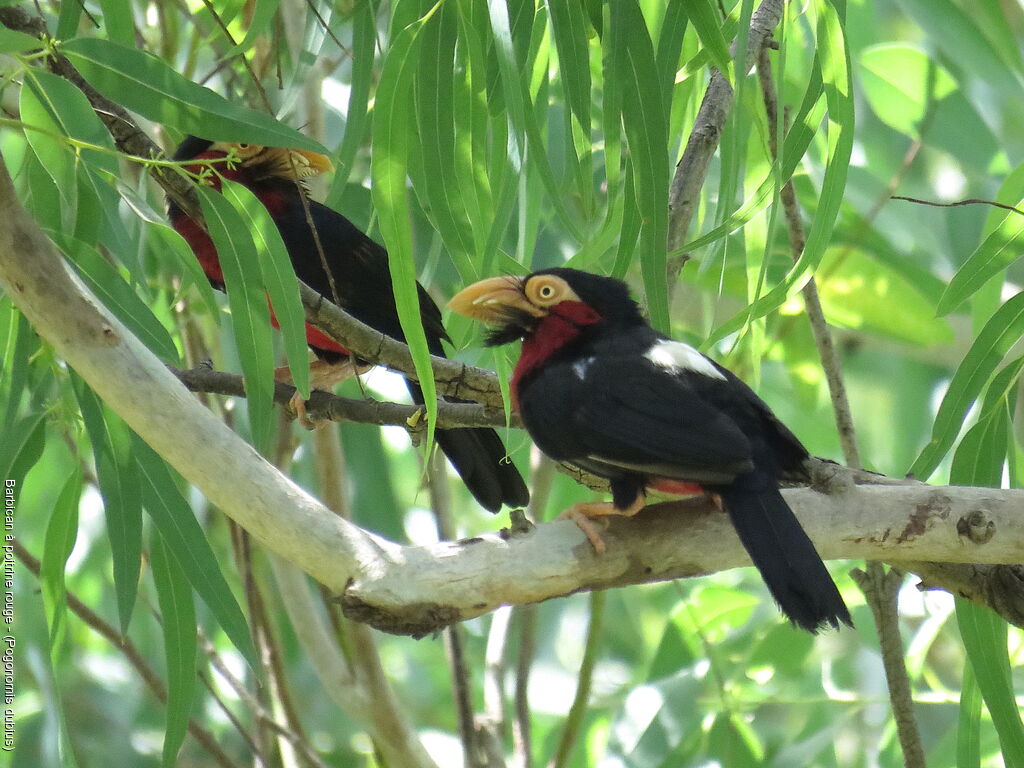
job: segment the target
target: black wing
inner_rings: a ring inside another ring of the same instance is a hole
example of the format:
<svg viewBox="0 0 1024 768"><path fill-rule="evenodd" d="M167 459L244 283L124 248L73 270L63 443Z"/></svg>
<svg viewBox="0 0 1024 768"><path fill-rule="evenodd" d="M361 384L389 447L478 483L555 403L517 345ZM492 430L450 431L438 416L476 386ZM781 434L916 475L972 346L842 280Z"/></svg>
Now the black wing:
<svg viewBox="0 0 1024 768"><path fill-rule="evenodd" d="M292 201L292 209L276 219L298 278L333 302L335 291L342 307L359 320L392 337L404 341L391 284L387 252L342 215L314 201L309 201L309 209L333 282L328 277L300 201ZM423 288L418 286L422 320L432 354L443 354L440 340L448 338L443 327L440 310Z"/></svg>
<svg viewBox="0 0 1024 768"><path fill-rule="evenodd" d="M602 474L614 476L625 471L699 482L722 483L753 469L751 444L741 427L726 413L700 395L702 373L665 369L636 354L628 356L591 355L552 364L537 374L519 394L524 422L541 449L557 460L577 460ZM728 382L716 379L713 383L728 387Z"/></svg>

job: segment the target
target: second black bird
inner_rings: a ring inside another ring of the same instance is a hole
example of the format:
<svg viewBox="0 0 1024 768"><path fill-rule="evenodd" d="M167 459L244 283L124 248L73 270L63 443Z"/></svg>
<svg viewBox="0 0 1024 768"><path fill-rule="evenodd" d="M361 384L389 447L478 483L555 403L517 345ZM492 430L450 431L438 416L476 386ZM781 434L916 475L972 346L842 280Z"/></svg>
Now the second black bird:
<svg viewBox="0 0 1024 768"><path fill-rule="evenodd" d="M235 165L217 164L219 175L247 186L268 210L277 225L298 278L330 300L335 300L355 318L398 340L404 340L391 284L387 252L340 214L312 200L307 201L309 220L296 182L331 168L330 161L320 154L245 144L216 143L195 137L187 137L176 150L174 160L208 159L223 160L231 153L238 161ZM520 507L528 502L528 490L494 429L437 429L436 440L478 503L494 512L503 504ZM325 389L364 366L344 348L307 323L306 340L319 360L313 365L313 386ZM187 240L214 287L223 290L224 282L215 246L206 232L172 202L168 211L173 226ZM431 354L444 357L443 340L448 340L439 309L422 287L418 286L421 318ZM422 391L416 382L406 379L413 401L423 403Z"/></svg>

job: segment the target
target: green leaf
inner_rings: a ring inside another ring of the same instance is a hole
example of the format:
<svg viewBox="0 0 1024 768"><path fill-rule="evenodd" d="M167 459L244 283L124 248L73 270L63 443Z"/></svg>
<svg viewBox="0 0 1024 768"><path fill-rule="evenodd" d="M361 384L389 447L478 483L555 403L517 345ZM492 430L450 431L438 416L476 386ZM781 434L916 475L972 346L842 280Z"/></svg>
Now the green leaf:
<svg viewBox="0 0 1024 768"><path fill-rule="evenodd" d="M0 27L0 54L13 54L36 50L42 48L42 44L38 38L18 31L9 29L5 27Z"/></svg>
<svg viewBox="0 0 1024 768"><path fill-rule="evenodd" d="M280 0L255 0L255 7L248 25L244 39L224 54L225 58L239 55L248 51L261 36L268 36L272 35L271 24L274 16L280 5ZM359 49L353 44L354 50Z"/></svg>
<svg viewBox="0 0 1024 768"><path fill-rule="evenodd" d="M163 460L136 435L133 441L133 452L137 462L142 489L144 506L160 533L166 547L227 636L255 671L259 667L247 622L219 567L216 557L189 505L179 489L171 472Z"/></svg>
<svg viewBox="0 0 1024 768"><path fill-rule="evenodd" d="M922 346L953 342L954 335L949 323L934 316L932 301L921 294L916 283L897 272L887 260L877 257L870 251L852 250L848 247L830 249L821 263L820 270L829 277L820 283L819 291L829 322L844 327L874 331L899 340Z"/></svg>
<svg viewBox="0 0 1024 768"><path fill-rule="evenodd" d="M337 209L352 171L356 155L364 140L370 121L368 111L370 92L375 73L373 67L376 48L376 22L373 3L366 2L356 4L352 20L352 65L351 88L346 115L345 132L335 158L336 170L325 203L329 207Z"/></svg>
<svg viewBox="0 0 1024 768"><path fill-rule="evenodd" d="M114 141L81 90L65 79L42 70L30 69L30 88L36 95L53 129L62 134L81 142L103 148L106 152L86 149L82 150L82 156L95 167L113 174L118 174L118 163Z"/></svg>
<svg viewBox="0 0 1024 768"><path fill-rule="evenodd" d="M274 365L270 313L255 246L249 231L249 224L221 194L205 187L197 186L201 207L211 237L217 249L218 260L223 272L234 332L245 383L248 413L253 445L262 452L269 449L273 428Z"/></svg>
<svg viewBox="0 0 1024 768"><path fill-rule="evenodd" d="M989 280L1016 260L1024 249L1024 215L1017 212L996 208L989 213L985 228L986 236L955 274L939 301L936 311L940 316L958 309L964 301L982 288ZM1024 165L1017 167L1005 180L994 200L1020 209L1024 204Z"/></svg>
<svg viewBox="0 0 1024 768"><path fill-rule="evenodd" d="M549 0L547 5L550 16L550 26L558 54L558 74L570 112L576 119L576 125L569 125L569 134L573 140L569 144L581 174L579 185L581 193L588 195L592 187L593 168L589 160L591 156L591 113L592 91L586 18L581 4L575 0Z"/></svg>
<svg viewBox="0 0 1024 768"><path fill-rule="evenodd" d="M826 0L817 0L814 5L818 16L816 28L818 45L817 56L828 108L826 163L818 205L801 255L784 279L765 295L714 330L704 344L709 345L740 329L747 323L762 317L778 308L805 285L817 267L829 242L843 201L854 140L854 109L850 62L842 22L833 6ZM813 106L808 106L814 91L809 87L804 104L809 110L801 116L809 116L814 113ZM784 170L793 159L784 155L783 164ZM774 189L775 177L770 179Z"/></svg>
<svg viewBox="0 0 1024 768"><path fill-rule="evenodd" d="M984 401L979 416L979 420L990 418L997 410L1013 409L1015 405L1016 385L1024 365L1024 356L1021 356L1005 366L995 375L986 390Z"/></svg>
<svg viewBox="0 0 1024 768"><path fill-rule="evenodd" d="M212 317L219 323L220 312L213 289L198 260L188 244L177 231L163 223L147 221L147 232L156 242L152 243L152 249L160 259L166 260L169 253L173 258L173 264L181 269L175 270L180 275L183 290L191 285L197 289L204 304Z"/></svg>
<svg viewBox="0 0 1024 768"><path fill-rule="evenodd" d="M24 135L38 158L41 166L49 177L60 200L59 214L62 228L73 229L77 214L78 160L68 144L53 134L61 134L61 127L48 102L47 95L32 74L46 74L30 69L20 93L19 107L22 120L29 125L41 128L47 132L27 130Z"/></svg>
<svg viewBox="0 0 1024 768"><path fill-rule="evenodd" d="M417 165L423 169L416 179L417 191L432 222L443 240L463 282L468 283L480 278L479 265L471 257L475 250L472 229L457 170L455 125L453 120L454 98L455 51L457 36L457 10L454 5L445 5L423 26L418 47L420 62L415 75L413 93L419 137Z"/></svg>
<svg viewBox="0 0 1024 768"><path fill-rule="evenodd" d="M1024 765L1024 728L1013 688L1007 642L1008 624L994 612L957 596L956 601L957 621L970 664L999 738L1004 763L1008 766Z"/></svg>
<svg viewBox="0 0 1024 768"><path fill-rule="evenodd" d="M635 0L623 0L610 6L612 24L617 28L615 58L622 73L622 118L635 177L634 189L641 220L639 253L648 311L652 326L665 332L669 332L668 295L665 277L667 267L668 199L670 168L668 156L668 113L662 101L653 46L643 15Z"/></svg>
<svg viewBox="0 0 1024 768"><path fill-rule="evenodd" d="M56 39L67 39L72 37L76 34L83 9L83 6L76 3L61 3L59 7L59 13L56 34Z"/></svg>
<svg viewBox="0 0 1024 768"><path fill-rule="evenodd" d="M51 664L57 669L66 630L66 604L65 567L76 542L78 530L78 504L83 484L81 472L76 468L65 482L55 504L46 528L42 555L40 559L40 586L49 634Z"/></svg>
<svg viewBox="0 0 1024 768"><path fill-rule="evenodd" d="M105 410L97 395L76 375L72 375L72 386L92 446L99 488L103 500L107 535L110 542L114 581L121 632L127 633L136 599L142 554L142 496L134 459L131 453L131 431L119 417Z"/></svg>
<svg viewBox="0 0 1024 768"><path fill-rule="evenodd" d="M429 358L430 354L421 318L417 280L410 223L410 209L406 183L410 144L414 125L409 108L421 29L429 18L430 14L398 32L391 44L384 61L376 96L373 138L372 197L387 250L392 284L401 326L412 357L423 394L428 416L427 446L432 445L437 411L436 387Z"/></svg>
<svg viewBox="0 0 1024 768"><path fill-rule="evenodd" d="M558 54L559 74L566 97L566 101L584 133L589 136L592 95L586 21L581 4L567 0L550 0L547 4L550 15L550 26Z"/></svg>
<svg viewBox="0 0 1024 768"><path fill-rule="evenodd" d="M722 30L722 20L716 3L712 0L691 0L684 4L690 20L696 31L702 45L710 57L712 64L722 72L731 83L733 79L732 58L729 51L729 47Z"/></svg>
<svg viewBox="0 0 1024 768"><path fill-rule="evenodd" d="M60 49L100 93L151 120L215 141L247 142L267 146L282 146L322 153L327 152L323 146L270 116L227 100L216 93L185 78L154 55L100 38L76 38L61 44Z"/></svg>
<svg viewBox="0 0 1024 768"><path fill-rule="evenodd" d="M301 302L297 277L285 244L275 222L262 202L246 186L225 180L222 184L222 194L248 222L256 250L263 284L270 299L272 310L281 329L286 354L294 384L304 398L309 398L309 354L306 338L304 309Z"/></svg>
<svg viewBox="0 0 1024 768"><path fill-rule="evenodd" d="M115 267L93 247L77 239L57 233L50 233L51 237L72 262L77 272L89 288L114 315L153 352L164 360L173 363L179 360L178 351L169 333L155 316L150 308L124 279Z"/></svg>
<svg viewBox="0 0 1024 768"><path fill-rule="evenodd" d="M623 198L623 219L614 264L610 275L620 279L624 279L633 256L642 225L641 215L637 203L637 197L635 193L635 177L627 165L626 182Z"/></svg>
<svg viewBox="0 0 1024 768"><path fill-rule="evenodd" d="M1009 429L1009 419L1005 408L993 413L990 417L978 422L964 435L955 452L950 473L950 485L968 485L999 488L1007 453Z"/></svg>
<svg viewBox="0 0 1024 768"><path fill-rule="evenodd" d="M172 555L160 535L153 535L151 545L151 568L161 616L167 672L167 720L163 749L163 764L169 768L177 764L176 757L186 734L196 688L197 622L192 588L181 566Z"/></svg>
<svg viewBox="0 0 1024 768"><path fill-rule="evenodd" d="M46 431L45 413L38 412L26 414L12 423L4 432L4 438L0 443L0 475L4 480L13 482L16 489L20 490L25 475L38 461L42 454L45 445Z"/></svg>
<svg viewBox="0 0 1024 768"><path fill-rule="evenodd" d="M659 79L662 90L664 103L669 106L672 102L672 92L675 80L675 74L678 67L688 22L687 3L669 3L658 35L656 55L659 72ZM725 35L724 29L721 33Z"/></svg>
<svg viewBox="0 0 1024 768"><path fill-rule="evenodd" d="M967 92L982 89L986 112L992 112L985 117L992 123L998 123L1000 113L1009 110L1005 117L1020 115L1019 106L1024 98L1024 88L1016 75L999 56L995 47L981 31L970 14L950 0L898 0L898 5L919 25L930 48L934 47L956 64L956 69L951 71ZM1014 134L1012 121L999 126L1004 137Z"/></svg>
<svg viewBox="0 0 1024 768"><path fill-rule="evenodd" d="M65 571L66 563L74 547L77 536L79 500L83 484L80 470L76 468L68 478L58 497L46 529L40 566L40 588L49 637L49 675L55 682L61 657L66 631L66 602ZM48 708L53 717L57 731L56 756L61 766L75 768L77 764L68 731L66 716L58 694L55 690L48 698ZM13 637L9 646L5 642L5 650L14 650Z"/></svg>
<svg viewBox="0 0 1024 768"><path fill-rule="evenodd" d="M968 411L998 365L1024 332L1024 291L1011 298L992 316L978 335L953 377L936 415L931 438L908 472L919 479L925 479L932 474L955 440Z"/></svg>
<svg viewBox="0 0 1024 768"><path fill-rule="evenodd" d="M510 149L519 165L527 163L535 169L543 183L559 221L576 241L582 239L580 228L576 217L569 212L547 156L546 145L528 91L528 83L522 78L515 51L507 9L504 3L488 2L488 8L495 53L510 123L512 130L510 134Z"/></svg>
<svg viewBox="0 0 1024 768"><path fill-rule="evenodd" d="M963 669L963 678L961 686L958 715L956 758L956 768L981 768L981 743L980 732L981 710L983 699L970 660L966 659Z"/></svg>
<svg viewBox="0 0 1024 768"><path fill-rule="evenodd" d="M103 12L102 25L105 29L108 39L127 46L135 46L135 31L131 0L100 0L100 6Z"/></svg>
<svg viewBox="0 0 1024 768"><path fill-rule="evenodd" d="M5 403L3 419L0 423L0 429L5 435L19 413L23 393L28 382L30 370L30 357L39 347L40 343L29 322L13 304L8 297L1 297L0 302L0 371L0 403Z"/></svg>
<svg viewBox="0 0 1024 768"><path fill-rule="evenodd" d="M873 110L883 123L913 138L918 138L920 124L925 115L929 102L943 99L956 89L956 83L946 70L941 67L920 47L903 43L887 43L864 49L860 55L860 83Z"/></svg>

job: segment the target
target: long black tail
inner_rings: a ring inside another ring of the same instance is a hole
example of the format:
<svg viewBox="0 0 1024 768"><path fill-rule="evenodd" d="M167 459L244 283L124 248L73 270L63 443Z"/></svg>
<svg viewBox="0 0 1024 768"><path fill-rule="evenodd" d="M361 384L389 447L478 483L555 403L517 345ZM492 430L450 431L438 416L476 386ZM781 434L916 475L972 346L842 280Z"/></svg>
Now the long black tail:
<svg viewBox="0 0 1024 768"><path fill-rule="evenodd" d="M757 471L740 477L729 486L714 489L721 497L740 539L783 613L797 626L814 633L828 625L838 629L840 622L853 626L850 614L817 551L781 495L773 478L766 473Z"/></svg>
<svg viewBox="0 0 1024 768"><path fill-rule="evenodd" d="M523 479L514 464L506 458L506 449L496 432L488 427L436 430L437 443L454 467L469 491L482 506L492 512L498 512L503 504L511 506L525 506L529 500L529 492ZM407 385L414 402L422 404L424 400L421 388L416 382L407 379Z"/></svg>

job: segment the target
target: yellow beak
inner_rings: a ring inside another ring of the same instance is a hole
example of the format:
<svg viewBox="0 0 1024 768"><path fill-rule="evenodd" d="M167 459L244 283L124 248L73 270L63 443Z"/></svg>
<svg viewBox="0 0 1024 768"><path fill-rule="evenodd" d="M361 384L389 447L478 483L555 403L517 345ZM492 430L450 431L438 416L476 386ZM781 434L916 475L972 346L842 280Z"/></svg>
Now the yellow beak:
<svg viewBox="0 0 1024 768"><path fill-rule="evenodd" d="M281 175L303 179L309 178L335 169L329 157L321 154L303 150L282 148L269 148L264 149L264 156L273 162L276 168L280 169Z"/></svg>
<svg viewBox="0 0 1024 768"><path fill-rule="evenodd" d="M512 276L503 276L486 279L467 286L454 296L448 303L448 307L457 313L478 321L493 324L501 324L508 319L508 309L523 311L534 317L544 317L547 311L531 303L523 292L523 278Z"/></svg>

